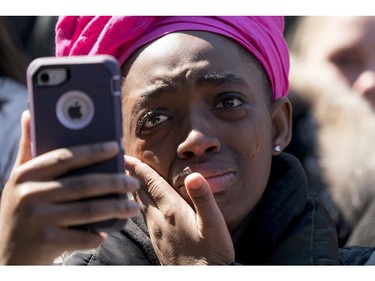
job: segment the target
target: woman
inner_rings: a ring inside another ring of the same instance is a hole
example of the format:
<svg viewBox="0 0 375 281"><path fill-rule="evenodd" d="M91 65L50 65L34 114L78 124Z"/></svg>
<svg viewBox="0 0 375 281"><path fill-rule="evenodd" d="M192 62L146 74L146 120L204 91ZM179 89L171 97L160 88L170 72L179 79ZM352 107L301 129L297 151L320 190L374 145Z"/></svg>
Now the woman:
<svg viewBox="0 0 375 281"><path fill-rule="evenodd" d="M283 35L283 17L62 17L57 24L57 56L108 54L116 56L122 66L124 77L122 91L123 124L126 167L129 173L140 181L141 188L134 194L144 214L129 221L120 232L109 233L105 242L93 250L74 253L65 260L65 264L177 264L181 265L238 264L339 264L336 232L327 212L317 198L308 193L305 175L298 160L282 151L289 144L291 133L291 106L287 97L289 58ZM59 199L60 206L80 207L69 202L68 190L55 187L50 183L56 175L80 163L79 155L84 154L84 147L69 149L62 163L56 163L63 151L56 151L31 160L27 156L28 140L26 135L19 160L7 189L7 196L18 195L18 201L3 200L13 206L33 205L32 214L49 217L37 204L32 204L33 194L24 194L18 189L27 190L28 180L33 181L34 194L44 193L40 186L47 185L48 195L38 197L53 205L58 195L66 194L65 200ZM64 236L55 239L63 239L69 250L85 246L99 245L101 234L85 233L67 228L78 215L71 210L69 220L61 213L40 222L39 228L46 230L59 229ZM2 222L11 221L15 224L13 207L2 210ZM80 189L75 188L74 200L79 199L78 190L85 191L92 180L80 178ZM42 246L61 251L61 246L41 241L36 227L35 236ZM19 262L8 248L8 259L2 259L3 263ZM114 148L106 154L94 156L99 161L116 153ZM72 187L77 180L70 178L58 183ZM92 244L83 246L81 234L89 236ZM91 221L103 211L91 209ZM114 190L109 179L103 183L106 189ZM12 236L12 245L18 245L22 239ZM122 212L121 216L134 216L136 212ZM53 256L45 254L43 262L50 261ZM24 128L26 132L28 118L24 118ZM13 234L17 231L8 228L6 233ZM0 240L9 241L3 232ZM105 215L119 215L112 210ZM87 159L81 166L95 161ZM75 235L69 243L64 239ZM88 218L80 217L80 222Z"/></svg>

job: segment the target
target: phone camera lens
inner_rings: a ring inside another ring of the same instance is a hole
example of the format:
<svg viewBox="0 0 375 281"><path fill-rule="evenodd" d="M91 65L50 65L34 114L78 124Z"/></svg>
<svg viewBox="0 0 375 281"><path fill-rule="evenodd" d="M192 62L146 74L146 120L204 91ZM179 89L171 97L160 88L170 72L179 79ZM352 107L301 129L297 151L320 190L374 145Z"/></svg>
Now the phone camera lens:
<svg viewBox="0 0 375 281"><path fill-rule="evenodd" d="M41 73L40 77L41 81L45 83L49 81L50 77L49 74L44 72L45 73Z"/></svg>

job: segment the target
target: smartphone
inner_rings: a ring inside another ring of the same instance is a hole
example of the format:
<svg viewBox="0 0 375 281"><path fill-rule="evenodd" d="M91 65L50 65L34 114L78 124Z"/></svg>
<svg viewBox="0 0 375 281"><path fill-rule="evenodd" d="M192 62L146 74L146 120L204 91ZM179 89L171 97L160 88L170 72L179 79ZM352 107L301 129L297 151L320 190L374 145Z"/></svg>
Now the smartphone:
<svg viewBox="0 0 375 281"><path fill-rule="evenodd" d="M120 68L116 59L108 55L99 55L95 56L49 57L37 58L30 63L27 70L27 82L31 120L32 153L34 157L57 148L115 140L121 149L116 157L101 163L71 171L62 176L72 176L93 173L124 173L124 152L122 139L121 108L121 81ZM111 220L74 227L80 229L86 229L92 231L107 231L118 230L122 228L126 220L113 219Z"/></svg>

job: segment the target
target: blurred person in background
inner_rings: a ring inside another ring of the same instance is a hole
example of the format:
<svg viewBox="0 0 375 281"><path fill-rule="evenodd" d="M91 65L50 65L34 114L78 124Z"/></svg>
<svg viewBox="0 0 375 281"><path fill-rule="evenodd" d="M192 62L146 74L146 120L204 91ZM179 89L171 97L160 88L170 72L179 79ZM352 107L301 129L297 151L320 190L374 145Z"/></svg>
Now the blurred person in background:
<svg viewBox="0 0 375 281"><path fill-rule="evenodd" d="M0 196L16 157L21 130L20 125L21 114L27 107L26 72L27 65L33 59L42 56L54 56L54 29L57 18L56 16L2 16L0 19L0 125Z"/></svg>
<svg viewBox="0 0 375 281"><path fill-rule="evenodd" d="M55 48L54 43L54 38L55 32L54 28L58 17L56 16L10 16L6 17L13 29L14 40L17 42L23 52L25 52L31 60L38 57L47 56L54 56L54 52Z"/></svg>
<svg viewBox="0 0 375 281"><path fill-rule="evenodd" d="M333 17L309 16L299 18L286 35L291 54L290 95L293 106L293 135L291 143L286 150L296 155L301 161L307 174L310 188L319 194L335 222L338 232L340 246L346 245L375 246L375 169L375 153L373 147L375 140L375 17Z"/></svg>
<svg viewBox="0 0 375 281"><path fill-rule="evenodd" d="M27 107L26 75L25 74L28 61L26 56L17 45L10 32L12 29L7 17L0 17L0 125L0 197L2 190L9 175L17 154L18 148L18 144L21 132L20 125L21 114Z"/></svg>

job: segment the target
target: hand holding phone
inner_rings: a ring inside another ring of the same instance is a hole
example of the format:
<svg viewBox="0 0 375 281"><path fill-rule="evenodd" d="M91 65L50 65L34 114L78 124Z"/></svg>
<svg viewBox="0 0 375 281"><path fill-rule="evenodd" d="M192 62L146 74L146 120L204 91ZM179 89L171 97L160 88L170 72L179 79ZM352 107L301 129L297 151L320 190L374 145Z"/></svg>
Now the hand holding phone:
<svg viewBox="0 0 375 281"><path fill-rule="evenodd" d="M116 141L120 148L119 153L111 159L92 165L69 171L61 177L80 176L90 174L112 174L125 173L123 151L121 116L121 99L120 95L121 77L118 63L113 57L105 55L97 56L55 57L38 58L29 65L27 72L27 80L29 99L29 107L31 115L31 127L32 149L33 156L37 156L56 149L60 148L111 141ZM106 221L77 226L75 228L97 231L117 230L124 225L125 220L112 219ZM116 197L121 195L114 194L110 196ZM101 198L92 198L96 200Z"/></svg>

